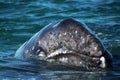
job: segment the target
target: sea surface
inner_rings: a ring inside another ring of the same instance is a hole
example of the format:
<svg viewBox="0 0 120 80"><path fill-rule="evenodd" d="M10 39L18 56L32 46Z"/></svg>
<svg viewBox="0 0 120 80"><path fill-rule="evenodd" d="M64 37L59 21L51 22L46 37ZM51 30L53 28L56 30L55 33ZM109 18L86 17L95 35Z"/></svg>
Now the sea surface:
<svg viewBox="0 0 120 80"><path fill-rule="evenodd" d="M120 80L120 0L0 0L0 80ZM68 18L73 18L86 24L93 32L95 34L99 37L106 48L110 51L113 56L113 67L108 69L102 69L93 71L81 70L79 68L75 67L70 67L54 65L50 65L43 61L30 61L15 59L13 56L16 50L26 41L37 32L42 28L50 23L61 20Z"/></svg>

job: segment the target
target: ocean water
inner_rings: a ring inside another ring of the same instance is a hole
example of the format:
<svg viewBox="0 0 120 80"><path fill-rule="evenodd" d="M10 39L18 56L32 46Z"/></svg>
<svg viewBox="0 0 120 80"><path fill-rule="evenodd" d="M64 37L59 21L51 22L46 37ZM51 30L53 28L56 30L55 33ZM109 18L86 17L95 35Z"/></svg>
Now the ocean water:
<svg viewBox="0 0 120 80"><path fill-rule="evenodd" d="M0 0L0 80L120 80L120 1L118 0ZM65 19L67 18L73 18L85 23L101 40L106 48L110 51L113 56L113 67L108 69L105 69L94 71L79 70L79 68L62 66L52 65L50 65L43 61L28 61L15 59L13 56L16 50L26 41L38 31L45 26L50 23L61 20L61 19Z"/></svg>

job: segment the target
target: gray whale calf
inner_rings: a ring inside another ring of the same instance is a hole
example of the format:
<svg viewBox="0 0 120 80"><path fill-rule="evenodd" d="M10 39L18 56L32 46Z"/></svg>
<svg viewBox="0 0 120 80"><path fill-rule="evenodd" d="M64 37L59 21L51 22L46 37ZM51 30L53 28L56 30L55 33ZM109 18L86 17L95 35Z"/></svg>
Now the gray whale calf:
<svg viewBox="0 0 120 80"><path fill-rule="evenodd" d="M15 56L17 58L30 59L35 58L33 59L43 60L47 61L51 63L54 62L61 65L76 66L83 68L90 69L99 68L103 68L110 67L112 63L112 55L105 49L103 45L97 37L88 29L86 25L75 20L70 18L71 19L65 19L55 23L50 24L45 27L35 34L31 39L26 42L16 51Z"/></svg>

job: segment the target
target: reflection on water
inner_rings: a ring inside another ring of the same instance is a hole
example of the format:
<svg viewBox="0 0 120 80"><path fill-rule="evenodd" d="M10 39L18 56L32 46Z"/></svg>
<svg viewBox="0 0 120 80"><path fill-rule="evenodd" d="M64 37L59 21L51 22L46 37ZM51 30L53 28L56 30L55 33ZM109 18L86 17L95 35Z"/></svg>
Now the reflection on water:
<svg viewBox="0 0 120 80"><path fill-rule="evenodd" d="M60 79L67 80L114 80L112 79L119 80L120 78L120 54L119 56L120 48L120 7L119 9L120 1L118 0L66 0L0 0L0 80L4 79L5 80L17 80L15 79L22 80L62 80ZM93 33L97 34L97 36L101 38L101 40L107 49L112 53L114 57L113 62L113 68L103 70L87 71L79 69L80 68L62 66L54 65L50 65L43 61L32 61L18 60L11 57L19 46L22 44L43 27L48 24L52 22L61 20L62 19L67 18L70 17L77 19L82 22L86 23L90 29L92 29Z"/></svg>

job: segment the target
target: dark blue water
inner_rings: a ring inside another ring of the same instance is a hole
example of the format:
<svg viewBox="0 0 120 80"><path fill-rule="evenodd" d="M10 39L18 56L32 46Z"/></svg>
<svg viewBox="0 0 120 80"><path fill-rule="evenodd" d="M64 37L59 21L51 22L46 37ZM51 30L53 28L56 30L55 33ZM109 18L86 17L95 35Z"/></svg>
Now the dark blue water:
<svg viewBox="0 0 120 80"><path fill-rule="evenodd" d="M120 80L120 1L118 0L0 0L0 80L62 80L113 80ZM90 29L99 37L105 46L112 54L114 58L113 61L113 66L112 68L94 71L90 71L80 70L79 68L62 66L52 65L49 64L43 61L28 61L15 59L13 56L15 52L21 45L22 44L38 31L49 23L61 20L61 19L70 18L70 17L78 20L87 24Z"/></svg>

